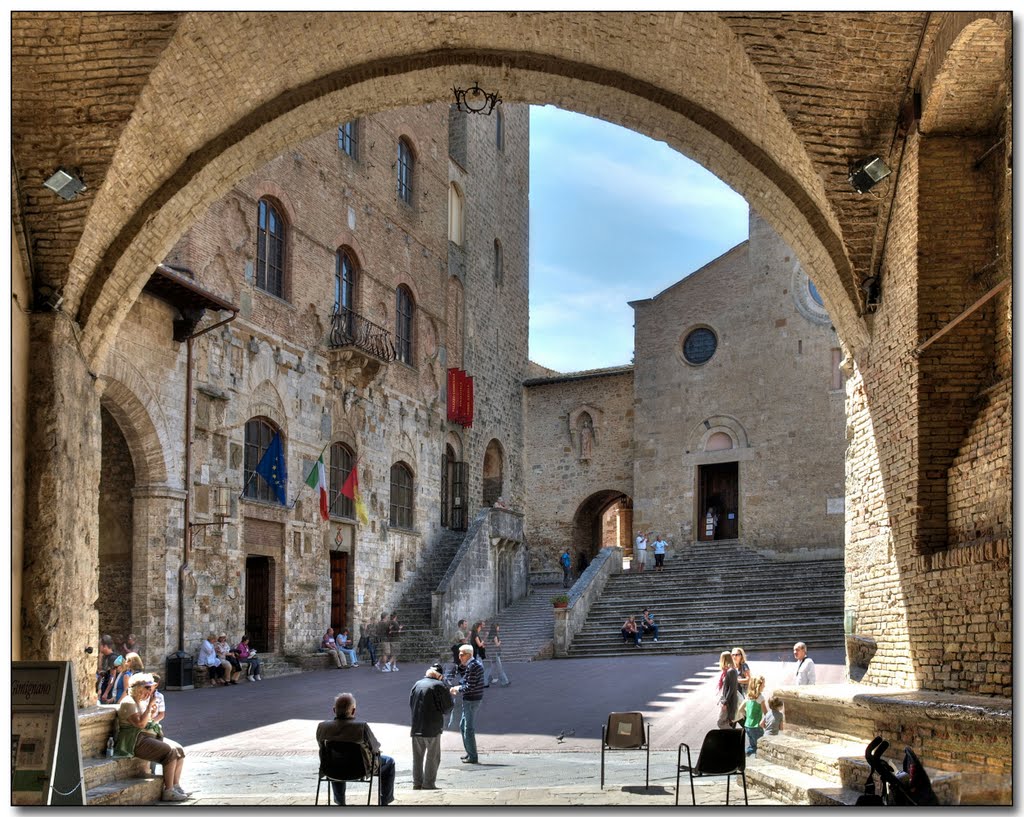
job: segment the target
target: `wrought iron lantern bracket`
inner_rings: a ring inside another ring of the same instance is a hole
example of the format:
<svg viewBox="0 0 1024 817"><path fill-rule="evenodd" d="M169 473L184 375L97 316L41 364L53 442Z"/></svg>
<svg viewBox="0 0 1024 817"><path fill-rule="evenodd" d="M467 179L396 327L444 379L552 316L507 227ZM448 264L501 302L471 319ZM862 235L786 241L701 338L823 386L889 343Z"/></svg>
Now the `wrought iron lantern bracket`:
<svg viewBox="0 0 1024 817"><path fill-rule="evenodd" d="M495 107L502 102L496 92L489 93L480 88L476 81L473 86L467 89L461 89L453 86L453 91L457 108L465 113L490 115Z"/></svg>

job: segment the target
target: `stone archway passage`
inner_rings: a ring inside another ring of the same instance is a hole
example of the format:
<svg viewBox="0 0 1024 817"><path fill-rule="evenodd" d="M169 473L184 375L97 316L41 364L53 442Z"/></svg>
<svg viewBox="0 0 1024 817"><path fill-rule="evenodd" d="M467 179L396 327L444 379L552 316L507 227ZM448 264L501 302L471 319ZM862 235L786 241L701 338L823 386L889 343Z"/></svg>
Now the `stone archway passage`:
<svg viewBox="0 0 1024 817"><path fill-rule="evenodd" d="M589 563L603 547L621 546L627 554L631 552L632 526L632 499L619 491L607 490L593 494L581 503L574 514L570 552L575 570L579 569L581 555Z"/></svg>

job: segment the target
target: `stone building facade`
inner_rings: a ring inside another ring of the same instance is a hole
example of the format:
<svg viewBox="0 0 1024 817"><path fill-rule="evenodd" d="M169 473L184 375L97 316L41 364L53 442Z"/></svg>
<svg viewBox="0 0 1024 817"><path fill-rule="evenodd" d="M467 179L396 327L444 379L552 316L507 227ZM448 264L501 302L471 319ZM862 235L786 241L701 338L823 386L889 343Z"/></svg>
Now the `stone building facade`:
<svg viewBox="0 0 1024 817"><path fill-rule="evenodd" d="M839 341L819 295L793 253L763 219L751 213L749 239L653 298L631 302L636 314L634 366L562 375L546 374L526 381L529 522L533 564L550 563L565 546L592 557L598 547L619 543L630 554L636 530L659 532L675 547L697 540L738 538L747 545L785 559L841 557L844 514L844 394ZM715 506L719 520L710 534L705 524L707 511ZM592 434L591 453L584 457L582 434Z"/></svg>
<svg viewBox="0 0 1024 817"><path fill-rule="evenodd" d="M187 310L151 287L137 300L117 335L101 381L102 456L99 530L101 631L136 632L154 664L182 643L192 651L207 632L250 633L258 649L303 652L313 648L327 625L356 627L395 607L445 530L465 530L476 513L501 495L510 507L523 503L521 383L526 365L528 273L528 107L504 106L496 117L472 117L438 104L359 118L297 145L244 180L211 207L169 252L159 282L215 294L238 310L234 318L192 340L191 387L187 345L172 335ZM282 503L254 470L271 431L280 434L288 478ZM448 368L460 368L475 379L471 424L448 420ZM184 458L189 387L192 391L189 516L193 524L188 562L183 568L185 511ZM322 453L329 485L330 519L321 521L317 492L303 483ZM340 490L354 466L368 515L365 525ZM403 201L396 167L400 140L408 147L410 202ZM407 296L412 331L403 352L401 289ZM224 310L205 316L195 332L233 315ZM282 282L274 280L277 240L283 244ZM503 560L524 562L525 548L515 555L502 550Z"/></svg>

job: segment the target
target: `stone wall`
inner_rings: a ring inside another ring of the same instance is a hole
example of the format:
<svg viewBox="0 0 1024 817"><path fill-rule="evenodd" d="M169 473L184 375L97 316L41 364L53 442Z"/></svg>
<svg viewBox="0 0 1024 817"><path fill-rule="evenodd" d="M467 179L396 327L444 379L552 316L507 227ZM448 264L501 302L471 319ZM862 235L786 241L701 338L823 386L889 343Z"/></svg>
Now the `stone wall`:
<svg viewBox="0 0 1024 817"><path fill-rule="evenodd" d="M1010 324L1005 318L1008 300L999 298L918 355L913 351L985 292L985 283L977 274L985 254L1003 243L994 239L1004 221L1005 202L991 197L993 188L1005 200L1006 186L982 172L952 174L960 185L955 191L935 176L935 160L964 163L978 150L977 142L924 139L914 132L909 138L884 265L882 304L874 318L876 334L870 354L858 361L848 386L847 529L846 607L856 614L858 636L874 640L877 650L866 666L863 682L1009 696L1012 687L1009 658L1012 626L1010 604L1011 508L1008 487L1011 444L1010 385L1006 379ZM927 217L920 210L922 196L933 196L933 183L941 186L943 202L930 199ZM869 407L870 394L888 394L884 406ZM962 371L955 384L948 381L944 366ZM968 213L960 206L961 199L973 202ZM958 413L950 417L947 401Z"/></svg>

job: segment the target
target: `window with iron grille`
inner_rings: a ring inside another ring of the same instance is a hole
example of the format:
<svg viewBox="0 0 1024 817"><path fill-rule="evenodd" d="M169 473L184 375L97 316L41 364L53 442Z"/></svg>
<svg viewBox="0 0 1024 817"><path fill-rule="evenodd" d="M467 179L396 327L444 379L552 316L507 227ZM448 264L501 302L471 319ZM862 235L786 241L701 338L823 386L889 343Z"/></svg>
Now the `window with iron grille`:
<svg viewBox="0 0 1024 817"><path fill-rule="evenodd" d="M341 125L338 129L338 148L354 159L358 159L358 124L357 120L352 120Z"/></svg>
<svg viewBox="0 0 1024 817"><path fill-rule="evenodd" d="M255 417L246 422L245 427L244 455L243 460L244 495L246 498L278 503L278 498L268 483L255 471L275 435L279 430L271 421L263 417Z"/></svg>
<svg viewBox="0 0 1024 817"><path fill-rule="evenodd" d="M351 449L343 443L337 442L331 445L328 484L329 513L333 516L349 518L354 518L354 500L341 494L341 490L351 473L354 460L354 455Z"/></svg>
<svg viewBox="0 0 1024 817"><path fill-rule="evenodd" d="M399 528L408 529L413 529L413 475L411 469L402 461L392 466L390 474L390 526Z"/></svg>
<svg viewBox="0 0 1024 817"><path fill-rule="evenodd" d="M405 138L401 138L398 143L397 170L397 192L398 198L408 204L412 205L414 159L410 144Z"/></svg>
<svg viewBox="0 0 1024 817"><path fill-rule="evenodd" d="M399 286L396 292L396 358L402 362L412 366L413 354L413 318L414 306L411 293L406 286Z"/></svg>
<svg viewBox="0 0 1024 817"><path fill-rule="evenodd" d="M260 199L258 206L258 226L257 235L256 286L280 298L284 298L284 269L285 235L284 222L278 209L268 199Z"/></svg>

